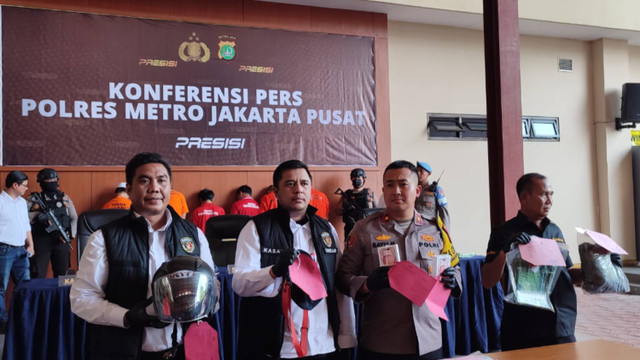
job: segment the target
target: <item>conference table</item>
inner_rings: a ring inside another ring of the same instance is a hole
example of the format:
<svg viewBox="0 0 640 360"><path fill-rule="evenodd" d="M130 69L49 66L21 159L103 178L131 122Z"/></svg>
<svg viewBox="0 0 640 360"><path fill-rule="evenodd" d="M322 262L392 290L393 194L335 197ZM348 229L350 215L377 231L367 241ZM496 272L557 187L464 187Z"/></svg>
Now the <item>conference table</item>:
<svg viewBox="0 0 640 360"><path fill-rule="evenodd" d="M604 359L627 360L635 360L640 359L640 348L636 348L626 344L603 340L590 340L580 342L565 344L547 346L495 353L484 354L486 357L496 360L536 360L540 359L551 360L599 360Z"/></svg>
<svg viewBox="0 0 640 360"><path fill-rule="evenodd" d="M69 286L58 287L58 279L34 279L20 285L14 289L9 312L8 326L4 344L3 359L7 360L18 359L22 360L43 359L84 359L83 353L86 323L71 312L69 302ZM461 258L460 264L464 289L460 299L449 299L446 310L449 321L443 323L443 348L445 356L464 355L477 351L487 352L499 350L498 335L500 320L502 312L502 289L498 286L488 290L482 288L480 274L480 270L484 257ZM236 360L238 322L240 306L240 298L231 289L232 274L228 273L226 267L218 267L218 274L221 286L220 310L216 314L221 350L221 360Z"/></svg>

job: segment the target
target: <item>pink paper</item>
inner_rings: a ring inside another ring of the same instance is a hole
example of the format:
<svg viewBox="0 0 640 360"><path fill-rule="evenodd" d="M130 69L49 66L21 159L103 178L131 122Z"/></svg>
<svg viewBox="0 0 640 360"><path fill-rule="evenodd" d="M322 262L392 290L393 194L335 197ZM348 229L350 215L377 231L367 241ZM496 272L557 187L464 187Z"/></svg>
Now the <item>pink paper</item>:
<svg viewBox="0 0 640 360"><path fill-rule="evenodd" d="M534 265L566 266L566 263L555 240L536 237L532 235L531 240L528 244L519 244L519 247L522 259Z"/></svg>
<svg viewBox="0 0 640 360"><path fill-rule="evenodd" d="M289 274L292 282L305 292L313 301L327 297L327 294L318 265L310 256L304 253L300 253L300 254L294 263L289 266Z"/></svg>
<svg viewBox="0 0 640 360"><path fill-rule="evenodd" d="M191 324L184 337L185 357L186 360L219 360L218 333L205 321Z"/></svg>
<svg viewBox="0 0 640 360"><path fill-rule="evenodd" d="M422 306L425 302L430 291L436 282L437 281L426 272L409 261L401 261L392 266L388 273L390 285L396 291L404 296L418 306Z"/></svg>
<svg viewBox="0 0 640 360"><path fill-rule="evenodd" d="M622 248L613 240L608 236L604 234L589 230L586 230L586 234L596 242L596 243L612 253L621 254L627 254L629 253Z"/></svg>
<svg viewBox="0 0 640 360"><path fill-rule="evenodd" d="M451 289L445 287L440 281L440 277L438 277L435 284L429 293L426 300L426 304L432 313L446 321L449 320L446 314L445 309L447 303L451 292Z"/></svg>

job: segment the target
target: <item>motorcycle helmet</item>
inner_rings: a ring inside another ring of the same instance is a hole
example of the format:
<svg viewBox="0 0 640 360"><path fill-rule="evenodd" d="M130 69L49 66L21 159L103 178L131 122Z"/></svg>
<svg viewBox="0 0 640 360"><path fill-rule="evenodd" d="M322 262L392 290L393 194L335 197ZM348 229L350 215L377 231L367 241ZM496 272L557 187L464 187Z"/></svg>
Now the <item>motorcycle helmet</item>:
<svg viewBox="0 0 640 360"><path fill-rule="evenodd" d="M204 318L215 309L217 301L217 283L214 272L210 267L198 257L190 256L178 256L162 264L154 275L152 283L153 304L158 318L164 322L178 321L182 323L195 321Z"/></svg>

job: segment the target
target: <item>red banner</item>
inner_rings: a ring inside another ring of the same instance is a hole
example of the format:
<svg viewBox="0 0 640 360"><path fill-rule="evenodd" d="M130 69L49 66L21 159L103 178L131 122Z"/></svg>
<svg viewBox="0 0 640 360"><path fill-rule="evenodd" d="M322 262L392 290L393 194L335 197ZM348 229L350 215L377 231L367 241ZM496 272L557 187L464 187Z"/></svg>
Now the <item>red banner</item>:
<svg viewBox="0 0 640 360"><path fill-rule="evenodd" d="M158 151L174 165L273 165L296 157L310 165L377 165L374 56L374 38L365 37L173 22L7 7L2 7L2 165L122 165L137 151Z"/></svg>

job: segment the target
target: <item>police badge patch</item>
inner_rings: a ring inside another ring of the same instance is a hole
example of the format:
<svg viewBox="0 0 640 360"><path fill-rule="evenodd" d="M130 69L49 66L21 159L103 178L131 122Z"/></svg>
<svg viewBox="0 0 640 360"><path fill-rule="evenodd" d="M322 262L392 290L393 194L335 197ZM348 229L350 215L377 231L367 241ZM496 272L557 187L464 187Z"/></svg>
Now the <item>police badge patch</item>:
<svg viewBox="0 0 640 360"><path fill-rule="evenodd" d="M422 240L427 241L427 242L434 241L434 237L430 235L423 235L421 236Z"/></svg>
<svg viewBox="0 0 640 360"><path fill-rule="evenodd" d="M322 232L321 235L321 237L326 247L331 247L332 245L332 240L331 235L327 232Z"/></svg>
<svg viewBox="0 0 640 360"><path fill-rule="evenodd" d="M183 250L188 253L193 253L195 247L193 238L188 237L184 237L180 239L180 243Z"/></svg>

